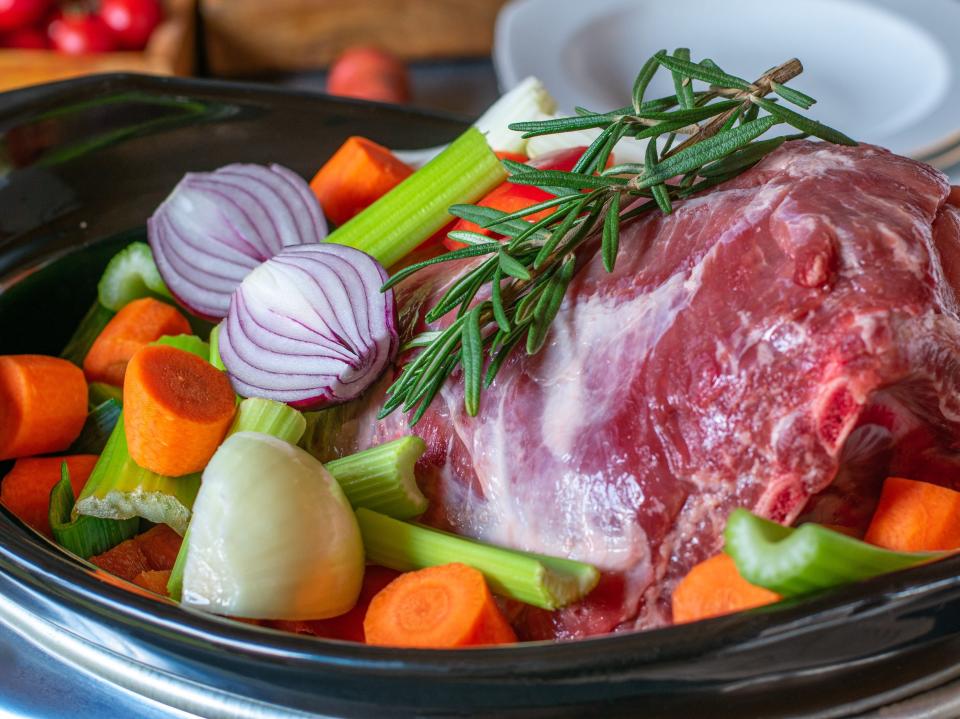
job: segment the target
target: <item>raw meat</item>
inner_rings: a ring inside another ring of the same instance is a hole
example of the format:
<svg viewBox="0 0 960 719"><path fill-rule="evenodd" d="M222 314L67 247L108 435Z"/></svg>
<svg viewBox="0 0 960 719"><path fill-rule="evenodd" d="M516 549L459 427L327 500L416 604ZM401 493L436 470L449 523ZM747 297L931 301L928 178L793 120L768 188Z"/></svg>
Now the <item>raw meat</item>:
<svg viewBox="0 0 960 719"><path fill-rule="evenodd" d="M670 589L693 564L719 551L727 512L739 505L781 522L792 522L802 513L858 526L869 514L870 503L898 442L918 430L947 457L960 420L960 330L954 286L960 283L960 214L945 202L950 189L945 177L931 168L872 146L848 147L792 141L735 180L676 206L672 216L652 214L623 228L616 272L607 274L597 255L577 274L543 351L535 357L515 353L484 398L478 418L464 415L459 377L452 378L416 429L431 448L419 468L430 501L429 523L506 546L582 559L604 570L602 586L581 604L553 614L520 608L513 620L525 638L566 638L668 624ZM408 325L435 299L453 270L441 264L439 272L414 276L398 293ZM340 442L344 450L408 432L399 414L377 424L367 413L348 424L357 434ZM838 474L846 440L858 428L848 451L852 470L834 492L824 491Z"/></svg>

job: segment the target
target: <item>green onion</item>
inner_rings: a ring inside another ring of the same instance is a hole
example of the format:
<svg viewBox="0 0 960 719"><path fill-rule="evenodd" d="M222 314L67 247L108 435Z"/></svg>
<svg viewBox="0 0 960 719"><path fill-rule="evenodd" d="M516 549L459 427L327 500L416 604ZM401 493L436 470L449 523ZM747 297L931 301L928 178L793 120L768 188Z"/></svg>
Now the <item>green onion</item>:
<svg viewBox="0 0 960 719"><path fill-rule="evenodd" d="M92 344L112 318L115 313L102 305L99 301L95 301L81 320L75 331L60 354L61 357L81 367L86 356Z"/></svg>
<svg viewBox="0 0 960 719"><path fill-rule="evenodd" d="M925 563L945 556L947 552L923 552L913 553L895 552L877 547L816 524L805 524L795 529L761 518L744 509L735 509L728 519L725 534L726 543L724 551L732 557L741 576L752 584L766 588L785 596L795 596L826 588L842 585Z"/></svg>
<svg viewBox="0 0 960 719"><path fill-rule="evenodd" d="M98 455L102 453L116 425L122 411L122 405L112 397L97 405L89 414L79 435L67 451L71 454L94 454ZM71 494L71 506L74 499Z"/></svg>
<svg viewBox="0 0 960 719"><path fill-rule="evenodd" d="M53 488L50 495L49 512L49 521L53 536L59 545L76 555L85 559L105 552L138 533L140 524L139 517L122 520L115 520L81 516L71 522L71 515L74 505L74 497L67 465L65 461L61 467L61 479Z"/></svg>
<svg viewBox="0 0 960 719"><path fill-rule="evenodd" d="M268 434L295 445L299 442L306 428L306 421L302 413L286 404L262 398L247 398L240 403L233 423L227 434L229 436L238 432L249 431Z"/></svg>
<svg viewBox="0 0 960 719"><path fill-rule="evenodd" d="M89 404L93 407L97 407L107 401L112 400L122 405L123 394L122 388L104 383L97 382L93 382L88 385L88 398Z"/></svg>
<svg viewBox="0 0 960 719"><path fill-rule="evenodd" d="M477 128L470 128L432 160L371 205L330 234L327 240L359 249L371 255L386 267L390 267L449 222L451 217L447 209L455 203L473 203L506 178L506 171Z"/></svg>
<svg viewBox="0 0 960 719"><path fill-rule="evenodd" d="M185 532L200 483L200 473L174 478L156 474L137 465L129 455L122 413L102 454L77 500L74 513L109 519L128 519L137 515L155 523L165 523L181 535Z"/></svg>
<svg viewBox="0 0 960 719"><path fill-rule="evenodd" d="M418 516L427 509L427 500L417 486L414 474L414 465L426 449L425 443L418 436L407 436L327 463L323 465L339 483L351 505L355 508L364 507L398 519L406 519Z"/></svg>
<svg viewBox="0 0 960 719"><path fill-rule="evenodd" d="M222 371L227 371L221 358L219 350L219 339L222 323L214 326L210 332L209 341L209 355L208 359L211 364Z"/></svg>
<svg viewBox="0 0 960 719"><path fill-rule="evenodd" d="M154 297L169 300L174 299L163 281L155 264L150 246L143 242L134 242L116 254L109 262L98 284L98 293L100 304L113 311L118 311L131 301L144 297Z"/></svg>
<svg viewBox="0 0 960 719"><path fill-rule="evenodd" d="M165 335L156 340L151 344L169 346L186 351L198 356L205 361L209 360L210 352L209 344L198 337L194 335L181 334L176 336Z"/></svg>
<svg viewBox="0 0 960 719"><path fill-rule="evenodd" d="M599 572L591 565L571 560L515 551L489 545L442 531L397 520L361 507L356 511L368 561L400 571L408 571L455 562L461 562L482 571L493 593L553 611L582 598L594 588L599 580Z"/></svg>

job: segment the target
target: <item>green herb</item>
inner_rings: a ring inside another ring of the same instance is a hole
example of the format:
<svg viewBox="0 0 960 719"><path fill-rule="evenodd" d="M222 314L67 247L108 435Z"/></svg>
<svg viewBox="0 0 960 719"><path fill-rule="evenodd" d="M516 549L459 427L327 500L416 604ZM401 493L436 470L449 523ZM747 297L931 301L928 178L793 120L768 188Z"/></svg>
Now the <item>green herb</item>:
<svg viewBox="0 0 960 719"><path fill-rule="evenodd" d="M99 301L95 301L87 311L61 353L61 357L82 368L83 362L93 343L116 313L102 305Z"/></svg>
<svg viewBox="0 0 960 719"><path fill-rule="evenodd" d="M538 186L556 197L512 213L472 205L454 205L449 212L507 237L505 245L475 233L454 232L455 238L469 246L408 267L389 278L385 290L423 268L440 262L476 258L474 268L453 282L425 318L432 323L451 312L455 315L445 329L423 335L415 346L422 348L389 389L380 417L399 409L412 412L411 425L418 421L447 378L460 365L463 371L465 409L472 416L479 411L482 386L490 386L511 351L524 340L527 353L536 354L549 340L549 330L576 270L585 265L595 247L587 242L600 227L600 251L605 269L613 271L621 248L618 233L623 222L658 209L669 215L675 202L723 182L751 167L783 143L783 139L758 139L779 124L834 143L855 144L849 137L763 96L773 93L804 110L816 101L785 84L803 71L800 62L794 58L750 82L724 71L713 60L692 61L689 50L681 47L671 55L662 49L644 64L633 85L631 104L604 114L580 108L573 117L515 123L509 127L529 137L588 129L601 130L570 172L541 170L507 161L511 183ZM644 163L604 168L621 138L650 139ZM648 86L660 68L671 74L676 94L650 101L643 99ZM532 223L522 218L547 209L549 216ZM707 89L694 89L694 82L708 83Z"/></svg>

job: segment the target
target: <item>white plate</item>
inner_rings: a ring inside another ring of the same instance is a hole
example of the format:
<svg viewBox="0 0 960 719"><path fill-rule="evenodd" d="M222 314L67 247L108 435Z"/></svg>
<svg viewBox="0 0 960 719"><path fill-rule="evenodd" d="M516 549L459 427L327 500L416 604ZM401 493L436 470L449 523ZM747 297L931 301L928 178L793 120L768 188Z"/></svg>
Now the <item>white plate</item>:
<svg viewBox="0 0 960 719"><path fill-rule="evenodd" d="M577 105L606 110L626 104L635 74L646 59L661 48L690 47L696 61L709 56L729 72L752 80L766 69L793 57L801 58L806 71L790 84L820 101L809 112L814 117L863 141L879 144L899 153L930 160L950 152L960 141L960 2L953 0L797 0L793 2L763 0L514 0L499 14L493 59L502 88L509 89L529 74L541 78L565 112ZM674 92L669 74L661 70L647 94L651 97Z"/></svg>

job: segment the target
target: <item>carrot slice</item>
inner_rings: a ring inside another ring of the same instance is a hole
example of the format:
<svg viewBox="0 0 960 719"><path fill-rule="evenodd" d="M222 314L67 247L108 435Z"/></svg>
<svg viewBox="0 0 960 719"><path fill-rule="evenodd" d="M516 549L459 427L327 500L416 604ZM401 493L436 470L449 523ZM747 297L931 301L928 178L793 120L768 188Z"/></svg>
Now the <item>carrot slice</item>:
<svg viewBox="0 0 960 719"><path fill-rule="evenodd" d="M779 601L781 597L776 593L749 583L741 577L732 558L725 554L719 554L694 566L675 588L672 597L673 620L677 624L705 619L761 606Z"/></svg>
<svg viewBox="0 0 960 719"><path fill-rule="evenodd" d="M960 548L960 492L938 485L897 477L890 477L885 480L878 505L865 536L866 542L891 550L909 552L951 550Z"/></svg>
<svg viewBox="0 0 960 719"><path fill-rule="evenodd" d="M368 139L352 135L343 144L315 175L310 184L321 205L326 216L336 224L342 224L381 197L412 173L412 169L393 155L390 150Z"/></svg>
<svg viewBox="0 0 960 719"><path fill-rule="evenodd" d="M87 417L87 385L82 373L76 366L64 359L38 355L0 355L0 460L61 451L69 447L79 434Z"/></svg>
<svg viewBox="0 0 960 719"><path fill-rule="evenodd" d="M162 475L176 477L202 470L224 438L235 413L235 395L226 374L194 354L165 345L148 345L137 352L129 362L124 383L124 421L130 455L138 465Z"/></svg>
<svg viewBox="0 0 960 719"><path fill-rule="evenodd" d="M53 538L48 517L50 492L61 479L61 464L66 461L69 471L71 483L75 496L79 494L99 458L95 455L71 455L73 456L29 458L19 459L0 485L0 502L25 523L50 538Z"/></svg>
<svg viewBox="0 0 960 719"><path fill-rule="evenodd" d="M152 298L141 298L126 305L113 317L93 343L83 363L84 372L89 382L100 382L116 386L122 386L127 365L132 356L141 348L165 335L191 334L191 329L188 321L177 309L168 304Z"/></svg>
<svg viewBox="0 0 960 719"><path fill-rule="evenodd" d="M132 579L133 583L159 595L168 596L167 588L167 584L170 574L170 570L148 570L142 572Z"/></svg>
<svg viewBox="0 0 960 719"><path fill-rule="evenodd" d="M375 596L371 602L364 621L364 629L367 643L385 646L436 648L448 648L511 643L516 642L516 636L494 600L481 573L472 567L457 562L403 574Z"/></svg>
<svg viewBox="0 0 960 719"><path fill-rule="evenodd" d="M158 524L134 539L139 545L151 570L158 570L167 571L172 570L183 540L175 531L165 524Z"/></svg>
<svg viewBox="0 0 960 719"><path fill-rule="evenodd" d="M153 527L144 533L123 542L104 553L91 558L89 561L100 568L124 579L140 584L137 580L142 574L152 572L164 572L168 575L164 582L162 594L166 595L166 583L183 539L171 529L163 524ZM150 587L146 588L156 591Z"/></svg>
<svg viewBox="0 0 960 719"><path fill-rule="evenodd" d="M90 558L89 561L96 566L125 580L131 581L144 572L151 570L149 563L136 538L132 538L119 544L108 551Z"/></svg>

